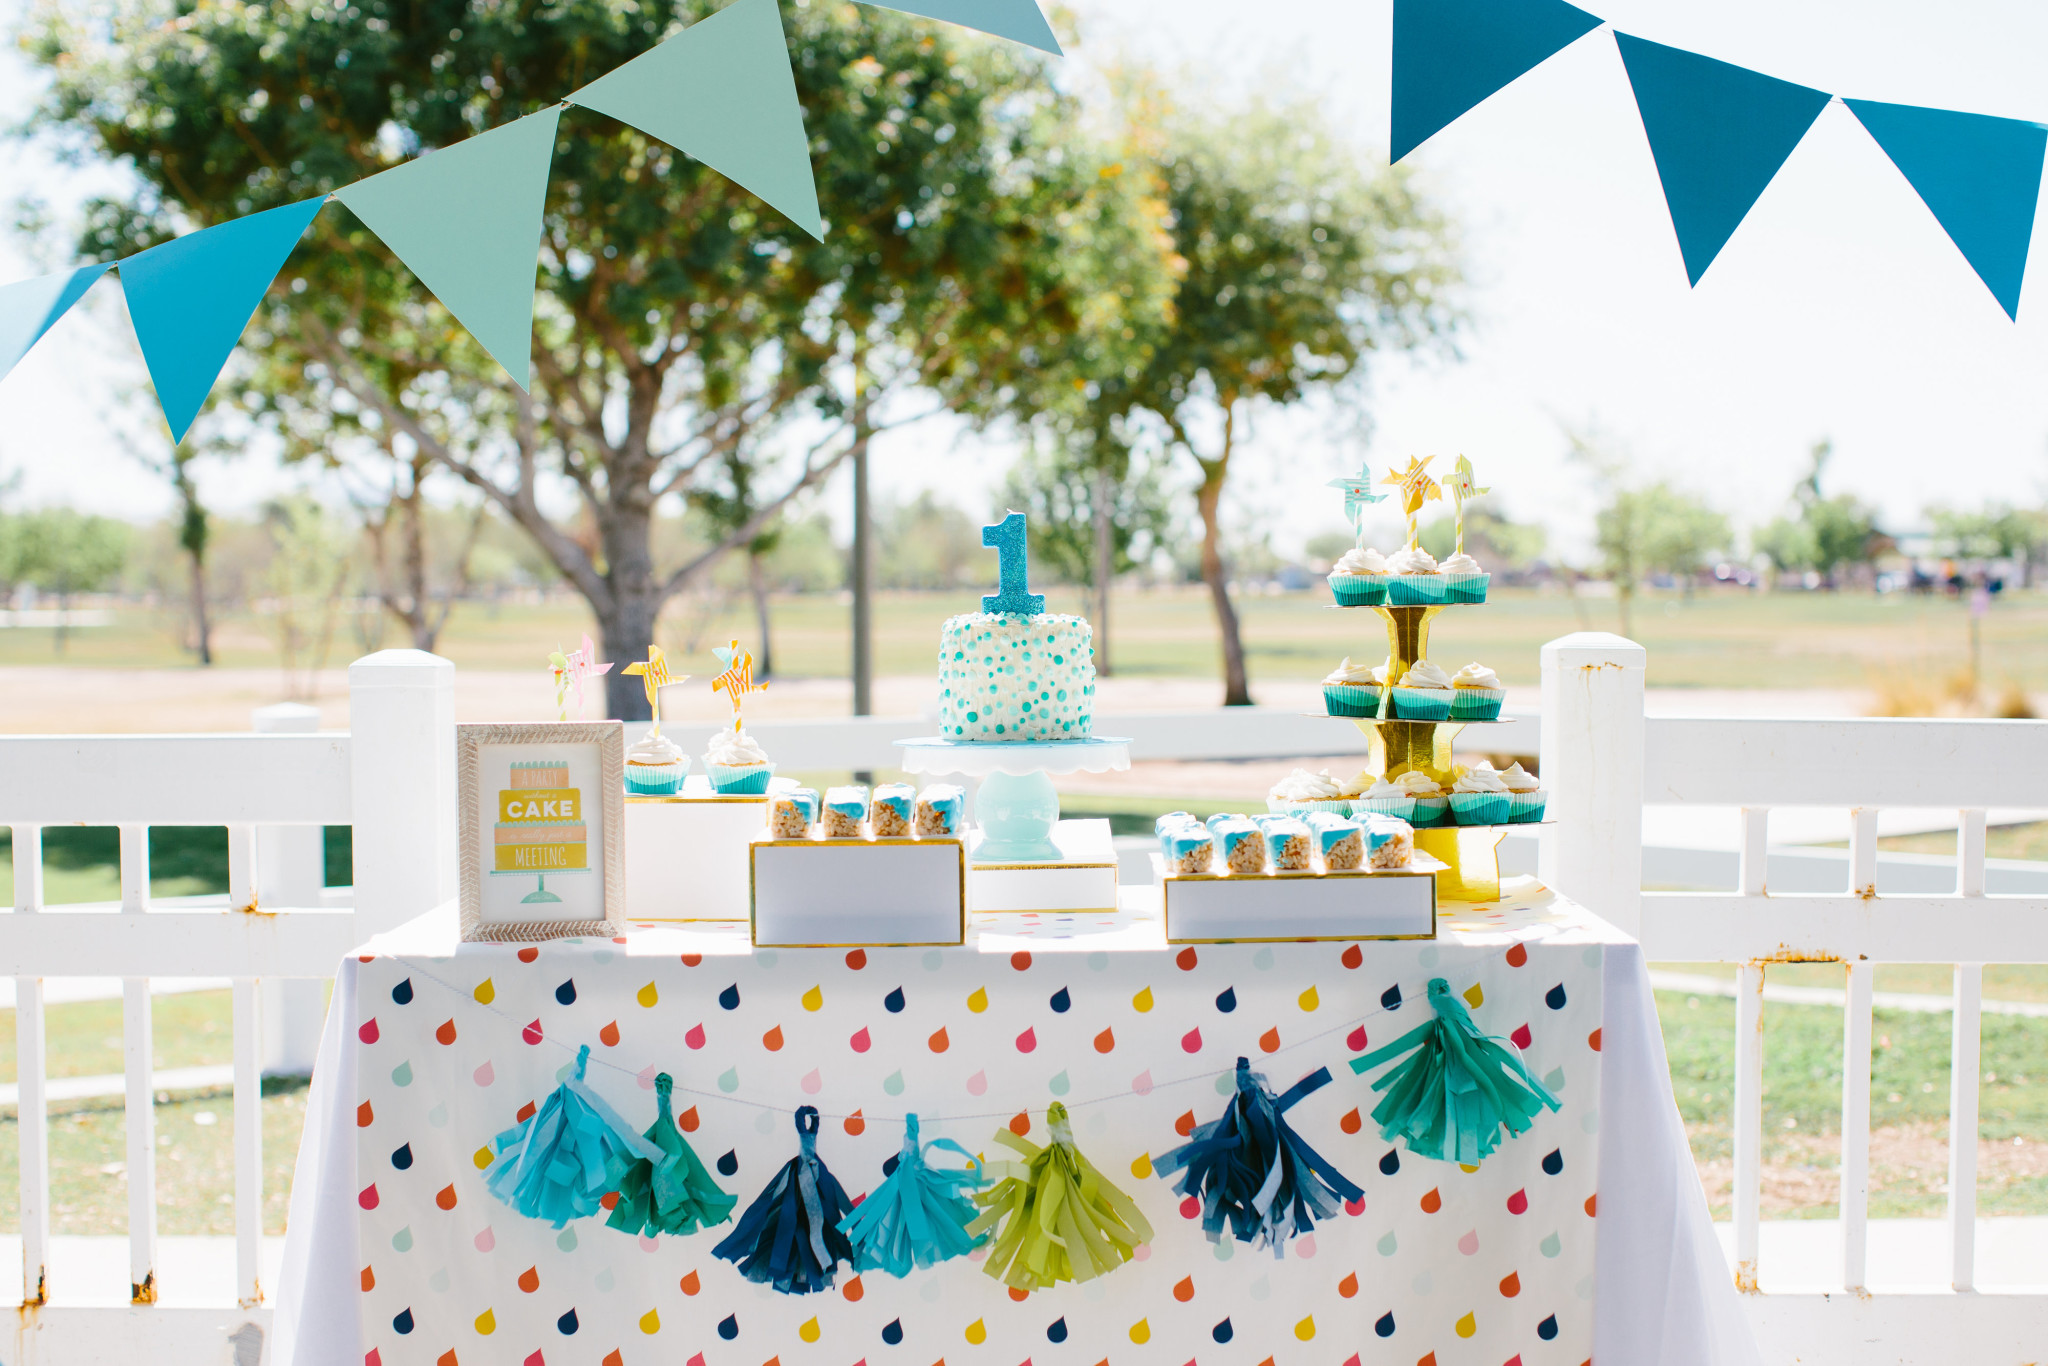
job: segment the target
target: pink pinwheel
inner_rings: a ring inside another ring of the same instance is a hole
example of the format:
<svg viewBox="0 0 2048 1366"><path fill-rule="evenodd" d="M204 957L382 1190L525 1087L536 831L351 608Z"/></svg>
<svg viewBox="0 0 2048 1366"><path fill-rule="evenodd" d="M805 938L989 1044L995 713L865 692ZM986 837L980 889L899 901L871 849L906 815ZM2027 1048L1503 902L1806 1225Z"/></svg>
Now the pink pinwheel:
<svg viewBox="0 0 2048 1366"><path fill-rule="evenodd" d="M609 662L600 663L595 660L595 646L586 632L579 649L565 654L559 649L548 656L556 689L556 698L561 720L567 720L566 698L570 690L574 690L576 707L580 718L584 707L583 682L606 674L612 666Z"/></svg>

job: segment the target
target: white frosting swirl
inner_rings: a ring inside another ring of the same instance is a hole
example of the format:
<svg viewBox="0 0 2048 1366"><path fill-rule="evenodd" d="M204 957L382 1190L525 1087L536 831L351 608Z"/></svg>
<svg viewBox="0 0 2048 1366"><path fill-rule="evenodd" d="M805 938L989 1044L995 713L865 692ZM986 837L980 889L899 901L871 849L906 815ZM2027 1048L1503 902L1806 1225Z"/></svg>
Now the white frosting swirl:
<svg viewBox="0 0 2048 1366"><path fill-rule="evenodd" d="M1420 798L1442 796L1443 788L1425 773L1418 770L1409 770L1392 781L1406 794Z"/></svg>
<svg viewBox="0 0 2048 1366"><path fill-rule="evenodd" d="M1451 676L1429 661L1421 660L1414 663L1403 677L1399 686L1418 689L1447 690L1453 686Z"/></svg>
<svg viewBox="0 0 2048 1366"><path fill-rule="evenodd" d="M1270 789L1269 798L1282 801L1310 801L1335 799L1342 796L1342 785L1326 770L1315 773L1297 767Z"/></svg>
<svg viewBox="0 0 2048 1366"><path fill-rule="evenodd" d="M1509 769L1502 771L1500 776L1508 791L1520 793L1538 791L1540 785L1536 777L1528 773L1519 762L1514 762Z"/></svg>
<svg viewBox="0 0 2048 1366"><path fill-rule="evenodd" d="M706 762L734 767L768 763L768 756L753 738L742 731L722 731L714 735L709 743L705 756Z"/></svg>
<svg viewBox="0 0 2048 1366"><path fill-rule="evenodd" d="M1481 688L1497 690L1501 688L1500 680L1493 670L1477 663L1469 663L1451 677L1451 686L1456 687Z"/></svg>
<svg viewBox="0 0 2048 1366"><path fill-rule="evenodd" d="M1440 572L1436 561L1427 551L1418 546L1405 548L1386 558L1387 572L1391 574L1430 574Z"/></svg>
<svg viewBox="0 0 2048 1366"><path fill-rule="evenodd" d="M1374 782L1360 794L1363 800L1379 800L1409 797L1413 795L1403 786L1397 782L1390 782L1382 778Z"/></svg>
<svg viewBox="0 0 2048 1366"><path fill-rule="evenodd" d="M1451 790L1457 793L1505 793L1509 790L1501 774L1484 763L1470 769L1457 779Z"/></svg>
<svg viewBox="0 0 2048 1366"><path fill-rule="evenodd" d="M626 762L640 765L657 766L676 763L684 757L682 750L666 737L658 734L650 733L629 748L626 754Z"/></svg>
<svg viewBox="0 0 2048 1366"><path fill-rule="evenodd" d="M1474 575L1485 573L1482 567L1476 560L1462 552L1458 552L1440 562L1438 569L1444 574Z"/></svg>
<svg viewBox="0 0 2048 1366"><path fill-rule="evenodd" d="M1353 664L1349 657L1345 657L1338 667L1322 680L1326 684L1337 685L1375 683L1384 682L1384 665L1376 669Z"/></svg>
<svg viewBox="0 0 2048 1366"><path fill-rule="evenodd" d="M1388 561L1375 550L1370 548L1353 548L1345 553L1332 567L1331 576L1382 574L1388 572Z"/></svg>

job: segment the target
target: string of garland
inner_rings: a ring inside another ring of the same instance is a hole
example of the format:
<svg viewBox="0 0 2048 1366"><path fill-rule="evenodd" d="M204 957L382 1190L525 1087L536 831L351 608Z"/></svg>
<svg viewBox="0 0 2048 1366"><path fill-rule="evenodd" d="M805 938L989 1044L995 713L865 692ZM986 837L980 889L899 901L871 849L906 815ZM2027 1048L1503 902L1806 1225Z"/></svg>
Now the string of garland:
<svg viewBox="0 0 2048 1366"><path fill-rule="evenodd" d="M783 1167L748 1208L732 1232L713 1249L713 1256L733 1262L749 1280L769 1285L785 1294L807 1294L831 1288L838 1263L854 1261L853 1248L839 1226L853 1208L841 1185L815 1153L820 1112L807 1104L795 1112L800 1152Z"/></svg>
<svg viewBox="0 0 2048 1366"><path fill-rule="evenodd" d="M619 1187L636 1159L652 1162L661 1159L664 1151L632 1131L610 1105L585 1085L584 1077L590 1055L589 1045L580 1047L572 1076L562 1081L538 1110L519 1125L496 1136L497 1155L486 1174L486 1185L493 1195L528 1218L549 1220L558 1230L570 1220L596 1212L606 1194Z"/></svg>
<svg viewBox="0 0 2048 1366"><path fill-rule="evenodd" d="M985 1242L985 1237L967 1232L978 1213L968 1193L986 1184L987 1176L980 1163L958 1143L942 1137L920 1145L918 1117L907 1115L902 1150L885 1164L883 1182L842 1221L841 1226L853 1249L856 1271L883 1270L901 1279L914 1267L926 1268L968 1253ZM928 1156L933 1149L949 1150L968 1161L966 1170L932 1167Z"/></svg>
<svg viewBox="0 0 2048 1366"><path fill-rule="evenodd" d="M1133 1258L1136 1247L1153 1239L1153 1230L1133 1201L1099 1172L1076 1147L1065 1105L1054 1101L1045 1114L1051 1141L1042 1148L1004 1128L993 1139L1023 1155L1025 1161L996 1164L1003 1178L991 1189L974 1196L985 1211L966 1231L993 1237L985 1271L1018 1290L1037 1291L1065 1281L1087 1281Z"/></svg>

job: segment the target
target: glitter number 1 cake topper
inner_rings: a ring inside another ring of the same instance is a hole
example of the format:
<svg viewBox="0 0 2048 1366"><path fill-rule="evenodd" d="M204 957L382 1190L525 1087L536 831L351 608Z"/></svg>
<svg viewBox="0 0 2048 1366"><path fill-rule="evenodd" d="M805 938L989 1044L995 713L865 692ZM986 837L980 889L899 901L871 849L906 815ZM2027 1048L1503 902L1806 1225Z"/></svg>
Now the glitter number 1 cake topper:
<svg viewBox="0 0 2048 1366"><path fill-rule="evenodd" d="M982 528L982 545L997 549L999 556L999 594L982 598L984 612L1036 615L1044 611L1045 597L1028 592L1028 566L1025 516L1012 510L1000 523Z"/></svg>
<svg viewBox="0 0 2048 1366"><path fill-rule="evenodd" d="M724 669L712 681L711 686L714 691L725 691L733 710L733 731L742 731L742 709L744 696L751 691L763 689L768 685L766 681L756 682L752 676L753 658L749 652L741 648L738 640L733 638L728 648L713 647L712 652Z"/></svg>

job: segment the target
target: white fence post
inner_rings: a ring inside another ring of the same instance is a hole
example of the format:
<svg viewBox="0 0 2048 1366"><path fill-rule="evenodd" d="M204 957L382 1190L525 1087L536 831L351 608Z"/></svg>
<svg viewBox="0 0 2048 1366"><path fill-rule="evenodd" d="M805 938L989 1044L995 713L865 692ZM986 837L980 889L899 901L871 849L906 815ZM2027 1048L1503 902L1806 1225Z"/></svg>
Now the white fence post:
<svg viewBox="0 0 2048 1366"><path fill-rule="evenodd" d="M323 1024L326 988L323 980L269 978L260 983L262 1031L261 1070L263 1076L310 1076ZM325 878L324 828L316 825L283 825L256 827L257 885L260 906L317 909L322 906ZM251 728L258 733L311 733L319 731L318 709L300 703L279 703L254 710Z"/></svg>
<svg viewBox="0 0 2048 1366"><path fill-rule="evenodd" d="M1540 879L1633 936L1640 934L1646 653L1642 646L1612 633L1581 632L1549 642L1541 650L1540 778L1548 793L1546 815L1557 822L1538 854Z"/></svg>
<svg viewBox="0 0 2048 1366"><path fill-rule="evenodd" d="M453 900L456 894L456 790L454 736L453 663L418 650L386 650L364 657L349 666L350 691L355 933L360 941Z"/></svg>

